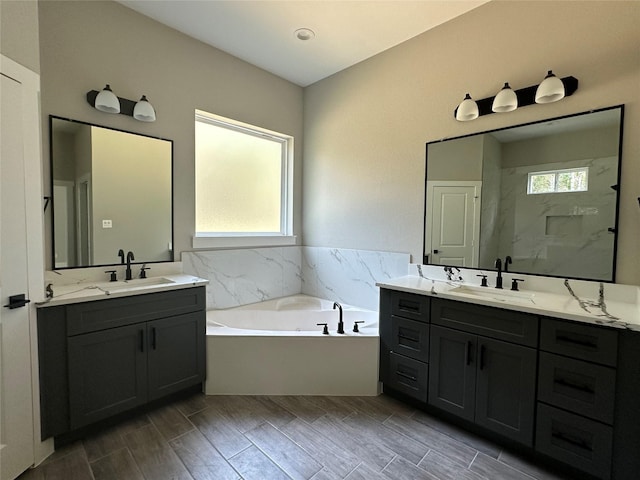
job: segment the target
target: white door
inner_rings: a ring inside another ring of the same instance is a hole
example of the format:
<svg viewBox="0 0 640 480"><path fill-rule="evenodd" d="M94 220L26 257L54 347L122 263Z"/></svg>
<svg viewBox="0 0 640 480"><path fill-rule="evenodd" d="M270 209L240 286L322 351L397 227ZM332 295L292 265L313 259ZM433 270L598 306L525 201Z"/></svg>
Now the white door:
<svg viewBox="0 0 640 480"><path fill-rule="evenodd" d="M9 303L9 297L21 294L29 295L27 251L25 192L25 173L22 128L22 93L20 83L0 73L0 220L0 300L2 304L0 311L0 480L12 480L29 467L34 461L31 347L29 307L9 309L4 307Z"/></svg>
<svg viewBox="0 0 640 480"><path fill-rule="evenodd" d="M425 238L425 255L429 256L429 263L465 267L478 267L481 182L427 182L427 216Z"/></svg>

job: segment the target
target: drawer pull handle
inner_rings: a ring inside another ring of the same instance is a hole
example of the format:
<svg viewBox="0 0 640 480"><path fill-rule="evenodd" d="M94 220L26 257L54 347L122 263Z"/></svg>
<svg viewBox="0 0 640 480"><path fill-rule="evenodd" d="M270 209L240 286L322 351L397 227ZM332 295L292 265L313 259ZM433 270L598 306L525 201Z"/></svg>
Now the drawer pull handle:
<svg viewBox="0 0 640 480"><path fill-rule="evenodd" d="M557 431L552 431L552 437L560 440L585 450L592 451L592 447L584 440L575 437L575 436L561 432Z"/></svg>
<svg viewBox="0 0 640 480"><path fill-rule="evenodd" d="M594 388L589 385L585 384L576 383L566 379L561 378L559 379L554 379L554 383L558 385L566 387L585 392L590 394L594 394L595 392Z"/></svg>
<svg viewBox="0 0 640 480"><path fill-rule="evenodd" d="M418 380L418 378L414 376L410 375L400 371L396 371L396 374L401 377L406 378L415 382L419 381Z"/></svg>
<svg viewBox="0 0 640 480"><path fill-rule="evenodd" d="M572 344L595 349L599 346L596 343L569 337L565 335L557 335L556 338L557 341Z"/></svg>
<svg viewBox="0 0 640 480"><path fill-rule="evenodd" d="M414 313L419 313L420 311L419 304L416 304L412 302L408 302L401 299L398 303L399 309L404 311L408 311Z"/></svg>
<svg viewBox="0 0 640 480"><path fill-rule="evenodd" d="M419 338L417 338L402 334L399 333L398 335L398 339L408 340L414 342L418 343L419 342Z"/></svg>

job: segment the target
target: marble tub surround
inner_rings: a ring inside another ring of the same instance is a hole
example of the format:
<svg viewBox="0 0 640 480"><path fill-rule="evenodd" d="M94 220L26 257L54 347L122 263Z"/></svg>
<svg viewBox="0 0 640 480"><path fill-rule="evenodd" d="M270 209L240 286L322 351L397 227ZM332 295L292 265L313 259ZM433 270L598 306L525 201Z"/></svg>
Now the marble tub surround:
<svg viewBox="0 0 640 480"><path fill-rule="evenodd" d="M333 248L293 246L266 248L186 252L182 256L184 272L208 279L210 283L207 289L207 309L223 309L301 293L377 311L379 294L376 282L400 276L406 273L410 258L409 254Z"/></svg>
<svg viewBox="0 0 640 480"><path fill-rule="evenodd" d="M179 273L159 276L150 276L144 280L136 278L126 281L109 282L102 279L95 281L84 280L76 283L58 284L52 284L53 297L36 304L37 307L43 307L76 303L95 300L123 297L145 293L151 293L207 285L208 280L186 274Z"/></svg>
<svg viewBox="0 0 640 480"><path fill-rule="evenodd" d="M208 279L210 283L207 289L207 309L221 309L234 307L301 293L302 285L301 247L274 247L268 248L183 252L182 257L184 272Z"/></svg>
<svg viewBox="0 0 640 480"><path fill-rule="evenodd" d="M410 254L333 248L311 247L302 247L302 259L303 281L302 293L321 298L331 299L335 301L377 311L379 307L379 293L376 283L404 274L410 261Z"/></svg>
<svg viewBox="0 0 640 480"><path fill-rule="evenodd" d="M495 291L495 272L463 269L456 273L463 278L462 282L448 281L444 267L410 264L408 275L377 284L379 287L439 297L454 300L582 322L640 331L640 287L629 285L602 283L602 298L600 294L600 282L568 280L573 296L565 285L565 279L507 273L503 275L504 292L510 292L511 278L517 278L525 280L519 286L523 296L510 300L508 293L497 298L490 297ZM487 274L489 287L478 289L482 293L486 292L486 296L465 293L461 286L469 286L477 291L480 284L479 274ZM604 299L605 309L594 306L600 304Z"/></svg>

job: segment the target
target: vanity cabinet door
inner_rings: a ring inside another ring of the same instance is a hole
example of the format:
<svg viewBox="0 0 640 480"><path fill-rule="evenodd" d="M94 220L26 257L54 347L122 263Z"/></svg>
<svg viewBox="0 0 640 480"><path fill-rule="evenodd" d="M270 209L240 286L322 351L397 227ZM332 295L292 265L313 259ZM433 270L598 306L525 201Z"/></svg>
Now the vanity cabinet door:
<svg viewBox="0 0 640 480"><path fill-rule="evenodd" d="M149 400L153 400L202 382L205 376L205 312L198 312L154 321L147 323L148 339L148 376Z"/></svg>
<svg viewBox="0 0 640 480"><path fill-rule="evenodd" d="M430 341L430 359L428 403L443 410L470 421L474 421L476 380L476 348L477 336L438 326L432 325Z"/></svg>
<svg viewBox="0 0 640 480"><path fill-rule="evenodd" d="M70 426L72 430L86 425L140 405L147 401L147 360L145 323L74 336L68 339Z"/></svg>
<svg viewBox="0 0 640 480"><path fill-rule="evenodd" d="M478 337L478 346L476 402L475 423L527 446L533 446L536 375L536 364L537 350L482 337Z"/></svg>

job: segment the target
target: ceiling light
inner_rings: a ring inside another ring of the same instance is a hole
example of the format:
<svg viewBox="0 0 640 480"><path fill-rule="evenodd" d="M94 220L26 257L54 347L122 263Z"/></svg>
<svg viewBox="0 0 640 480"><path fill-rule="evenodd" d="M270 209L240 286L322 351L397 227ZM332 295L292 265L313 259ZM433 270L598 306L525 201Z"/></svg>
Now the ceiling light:
<svg viewBox="0 0 640 480"><path fill-rule="evenodd" d="M503 88L498 93L495 97L492 104L492 111L498 113L509 112L515 110L518 106L518 99L516 94L513 90L509 85L509 83L505 83Z"/></svg>
<svg viewBox="0 0 640 480"><path fill-rule="evenodd" d="M307 41L312 39L315 38L315 32L312 30L308 28L300 28L295 31L294 34L296 38L302 41Z"/></svg>

